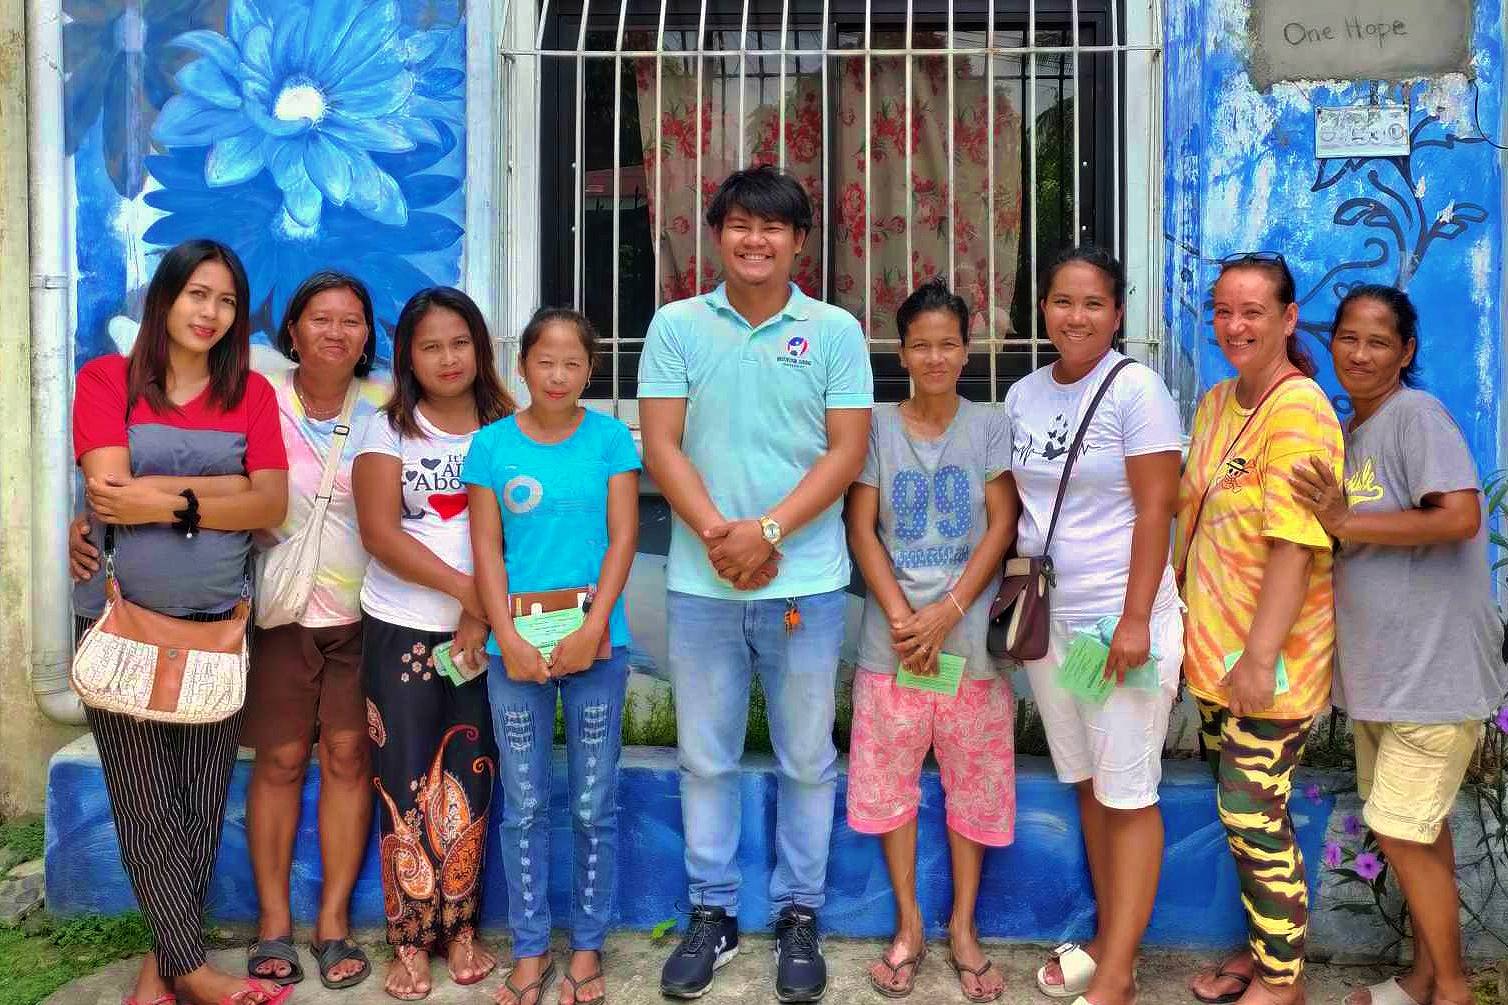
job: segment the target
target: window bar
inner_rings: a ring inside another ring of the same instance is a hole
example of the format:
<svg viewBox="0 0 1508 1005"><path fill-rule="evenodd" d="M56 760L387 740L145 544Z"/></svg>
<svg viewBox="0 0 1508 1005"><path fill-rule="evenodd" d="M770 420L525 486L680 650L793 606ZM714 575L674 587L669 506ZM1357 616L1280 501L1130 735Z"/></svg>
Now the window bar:
<svg viewBox="0 0 1508 1005"><path fill-rule="evenodd" d="M786 166L786 58L784 53L788 40L788 31L790 0L782 0L780 36L779 48L782 50L779 58L777 102L778 116L777 155L778 169L783 172Z"/></svg>
<svg viewBox="0 0 1508 1005"><path fill-rule="evenodd" d="M865 266L864 309L865 313L864 330L866 341L872 339L873 259L872 208L873 192L872 103L873 68L872 45L872 0L865 0L864 53L865 88L864 93L864 143L865 159L864 186L864 228L862 242Z"/></svg>
<svg viewBox="0 0 1508 1005"><path fill-rule="evenodd" d="M997 334L995 326L995 288L996 284L995 231L995 190L996 186L995 165L995 58L992 51L986 58L987 213L988 217L985 342L989 357L989 379L990 401L999 401L997 363ZM992 0L987 5L986 50L993 50L995 43L995 8Z"/></svg>
<svg viewBox="0 0 1508 1005"><path fill-rule="evenodd" d="M703 137L702 114L704 71L704 57L700 54L695 57L696 65L696 102L692 113L696 124L695 137L694 208L692 227L695 234L693 265L694 274L693 279L695 295L701 294L702 255L702 229L700 221L703 214L702 195L702 153ZM708 0L701 0L698 19L697 50L701 50L705 43L706 20Z"/></svg>
<svg viewBox="0 0 1508 1005"><path fill-rule="evenodd" d="M957 207L955 168L956 146L955 63L955 35L954 0L948 0L946 36L947 51L946 60L947 85L946 92L946 141L948 201L948 281L950 289L956 285Z"/></svg>
<svg viewBox="0 0 1508 1005"><path fill-rule="evenodd" d="M913 231L914 201L912 131L913 127L913 56L907 55L905 59L904 110L904 144L905 178L903 184L905 195L905 257L906 287L908 292L915 289L915 275L913 265ZM905 46L908 51L914 47L914 0L907 0L905 18Z"/></svg>
<svg viewBox="0 0 1508 1005"><path fill-rule="evenodd" d="M1079 50L1080 34L1079 5L1078 0L1071 0L1070 40L1072 45L1072 63L1071 72L1073 100L1071 126L1073 133L1072 213L1073 229L1069 246L1081 244L1084 238L1081 217L1082 192L1081 183L1081 172L1083 164L1081 150L1081 118L1082 108L1080 78L1080 59Z"/></svg>
<svg viewBox="0 0 1508 1005"><path fill-rule="evenodd" d="M751 48L746 54L751 57L809 57L860 58L867 55L883 58L911 55L919 58L938 55L935 48L878 47L866 50L827 47L799 49ZM997 56L1066 55L1077 52L1080 56L1116 53L1138 53L1159 54L1158 47L1149 43L1106 45L1018 46L999 46L994 51ZM559 58L577 58L610 60L620 55L625 58L652 58L658 54L652 50L625 50L620 53L604 50L578 52L574 49L502 49L500 55ZM726 49L676 49L678 57L729 58ZM956 47L954 56L986 56L990 51L982 45Z"/></svg>
<svg viewBox="0 0 1508 1005"><path fill-rule="evenodd" d="M1037 253L1038 234L1037 189L1038 174L1037 149L1037 56L1029 51L1037 37L1036 22L1036 0L1028 0L1028 53L1025 57L1028 69L1028 126L1029 166L1027 196L1030 220L1028 248L1028 270L1030 278L1030 302L1027 309L1031 319L1030 330L1030 365L1034 372L1039 366L1039 340L1037 310L1038 294L1037 274L1038 270Z"/></svg>
<svg viewBox="0 0 1508 1005"><path fill-rule="evenodd" d="M749 7L749 0L743 0L739 41L738 100L737 140L738 156L737 170L748 166L747 145L746 90L747 46L747 38Z"/></svg>
<svg viewBox="0 0 1508 1005"><path fill-rule="evenodd" d="M1118 51L1121 43L1119 20L1118 0L1110 0L1111 45L1117 50L1111 57L1112 109L1112 202L1113 252L1118 260L1123 260L1121 225L1121 203L1122 195L1120 146L1122 130L1121 119L1120 74L1125 61Z"/></svg>
<svg viewBox="0 0 1508 1005"><path fill-rule="evenodd" d="M613 128L612 243L610 253L612 258L611 277L611 313L610 318L612 342L612 415L619 416L620 340L621 333L620 316L621 202L621 170L622 58L620 54L613 62L614 84ZM620 10L614 50L618 53L622 52L628 4L629 0L620 0Z"/></svg>
<svg viewBox="0 0 1508 1005"><path fill-rule="evenodd" d="M654 155L655 159L654 202L651 217L653 258L654 262L653 303L656 310L661 306L661 287L663 274L662 255L663 234L662 225L665 215L662 180L664 159L663 146L663 89L664 39L668 0L661 0L656 36L655 75L655 94Z"/></svg>
<svg viewBox="0 0 1508 1005"><path fill-rule="evenodd" d="M830 0L823 0L820 45L823 54L820 58L821 74L821 94L822 100L821 117L823 162L822 173L822 250L823 256L822 279L822 300L829 299L830 251L829 234L831 211L830 189L832 158L832 148L830 144L829 101L829 63L826 52L829 46L828 35L831 26L830 11Z"/></svg>
<svg viewBox="0 0 1508 1005"><path fill-rule="evenodd" d="M536 34L535 48L538 55L553 54L545 52L543 43L550 12L550 0L542 0L541 9Z"/></svg>
<svg viewBox="0 0 1508 1005"><path fill-rule="evenodd" d="M574 191L573 195L575 212L573 275L573 307L579 311L584 310L584 271L583 266L585 217L584 213L585 193L584 177L585 143L585 123L584 84L585 61L580 55L585 49L589 16L590 0L583 0L580 29L578 35L576 70L576 93Z"/></svg>

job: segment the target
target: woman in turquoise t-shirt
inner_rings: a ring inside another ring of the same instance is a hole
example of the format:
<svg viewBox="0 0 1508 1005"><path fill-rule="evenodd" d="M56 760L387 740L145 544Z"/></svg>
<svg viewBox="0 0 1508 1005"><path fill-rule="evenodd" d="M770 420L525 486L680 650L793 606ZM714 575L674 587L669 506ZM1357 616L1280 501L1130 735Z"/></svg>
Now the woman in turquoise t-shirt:
<svg viewBox="0 0 1508 1005"><path fill-rule="evenodd" d="M548 954L551 920L548 902L549 822L553 734L557 694L564 708L574 852L570 959L564 975L576 1003L601 1002L605 993L600 956L616 891L617 775L629 639L622 595L637 544L639 455L625 424L579 405L596 357L596 334L588 319L575 311L547 308L535 314L521 336L520 368L531 397L530 406L477 432L463 468L462 480L468 485L476 582L491 625L489 689L506 800L501 829L515 967L500 992L500 1005L537 1005L556 970ZM585 609L581 623L550 648L537 633L515 623L515 614L576 607Z"/></svg>

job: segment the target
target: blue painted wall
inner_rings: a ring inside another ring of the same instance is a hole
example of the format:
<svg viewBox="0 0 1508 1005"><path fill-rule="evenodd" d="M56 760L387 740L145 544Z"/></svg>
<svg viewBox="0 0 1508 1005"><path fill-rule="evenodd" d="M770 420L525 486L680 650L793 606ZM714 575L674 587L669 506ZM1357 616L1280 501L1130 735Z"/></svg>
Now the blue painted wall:
<svg viewBox="0 0 1508 1005"><path fill-rule="evenodd" d="M1371 82L1279 84L1266 93L1257 92L1248 75L1247 2L1243 0L1187 0L1166 4L1165 320L1184 386L1180 404L1189 417L1200 393L1231 373L1212 337L1207 300L1219 256L1254 249L1282 251L1297 274L1303 339L1321 365L1321 380L1343 414L1349 409L1329 364L1328 329L1337 301L1352 284L1378 282L1404 286L1420 308L1422 385L1441 398L1461 425L1484 474L1499 467L1503 242L1501 157L1498 144L1503 100L1503 10L1500 0L1479 0L1475 5L1474 80L1459 74L1401 85L1377 85L1377 99L1411 107L1413 151L1408 157L1316 161L1313 138L1314 107L1367 102L1375 94Z"/></svg>
<svg viewBox="0 0 1508 1005"><path fill-rule="evenodd" d="M381 355L401 304L421 286L458 281L464 220L465 32L461 0L170 0L124 3L113 0L64 0L65 139L73 170L77 317L75 366L103 353L127 350L134 336L146 284L163 249L189 237L214 237L236 249L249 272L255 340L264 345L296 285L317 267L349 270L369 284L382 328Z"/></svg>
<svg viewBox="0 0 1508 1005"><path fill-rule="evenodd" d="M978 925L985 936L1044 942L1087 938L1093 934L1094 907L1073 790L1055 780L1045 758L1021 758L1018 767L1016 841L1011 847L986 853L979 903ZM1170 761L1160 792L1167 850L1147 942L1167 946L1220 947L1242 942L1245 930L1235 871L1216 815L1213 782L1201 764ZM87 738L58 753L51 766L47 815L47 902L54 913L119 912L135 907L122 869L99 764ZM686 896L678 778L673 750L637 747L625 753L620 785L621 839L616 918L621 925L644 930L676 915ZM889 882L877 839L848 830L844 817L846 773L840 778L828 872L828 901L822 912L824 931L847 936L888 936L895 924ZM742 833L738 860L743 879L741 914L746 928L764 927L772 914L766 890L774 861L775 775L770 760L750 758L742 775ZM234 775L221 850L209 897L209 916L223 922L254 923L257 914L246 846L244 803L250 764L243 760ZM934 769L923 774L917 873L924 917L935 934L943 934L949 914L951 887L941 784ZM1336 806L1327 782L1313 788L1304 780L1290 806L1309 869L1311 899L1319 904L1321 851ZM315 801L317 766L306 782L292 881L294 915L303 923L314 919L319 883ZM568 917L571 836L563 753L558 755L552 810L550 899L556 919ZM505 922L507 898L496 828L491 829L483 882L483 925L496 930ZM375 841L370 844L351 910L357 926L376 927L384 921Z"/></svg>

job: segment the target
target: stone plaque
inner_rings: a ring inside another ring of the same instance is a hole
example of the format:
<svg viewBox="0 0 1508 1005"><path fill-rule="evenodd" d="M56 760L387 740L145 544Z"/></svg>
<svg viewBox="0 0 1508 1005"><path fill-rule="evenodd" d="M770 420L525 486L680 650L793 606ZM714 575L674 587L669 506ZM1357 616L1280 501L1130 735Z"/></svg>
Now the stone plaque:
<svg viewBox="0 0 1508 1005"><path fill-rule="evenodd" d="M1249 23L1251 74L1257 87L1265 90L1281 80L1399 80L1433 76L1453 72L1470 72L1473 0L1251 0Z"/></svg>

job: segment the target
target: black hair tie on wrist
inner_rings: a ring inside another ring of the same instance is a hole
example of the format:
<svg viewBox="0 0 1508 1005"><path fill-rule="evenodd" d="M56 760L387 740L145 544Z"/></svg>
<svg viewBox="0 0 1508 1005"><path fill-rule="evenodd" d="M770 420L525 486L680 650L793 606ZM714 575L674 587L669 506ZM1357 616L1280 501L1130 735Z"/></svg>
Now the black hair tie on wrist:
<svg viewBox="0 0 1508 1005"><path fill-rule="evenodd" d="M183 534L186 539L191 539L199 532L200 524L199 503L196 495L192 489L185 489L179 494L185 499L187 504L184 509L174 511L173 515L179 519L172 524L174 529Z"/></svg>

